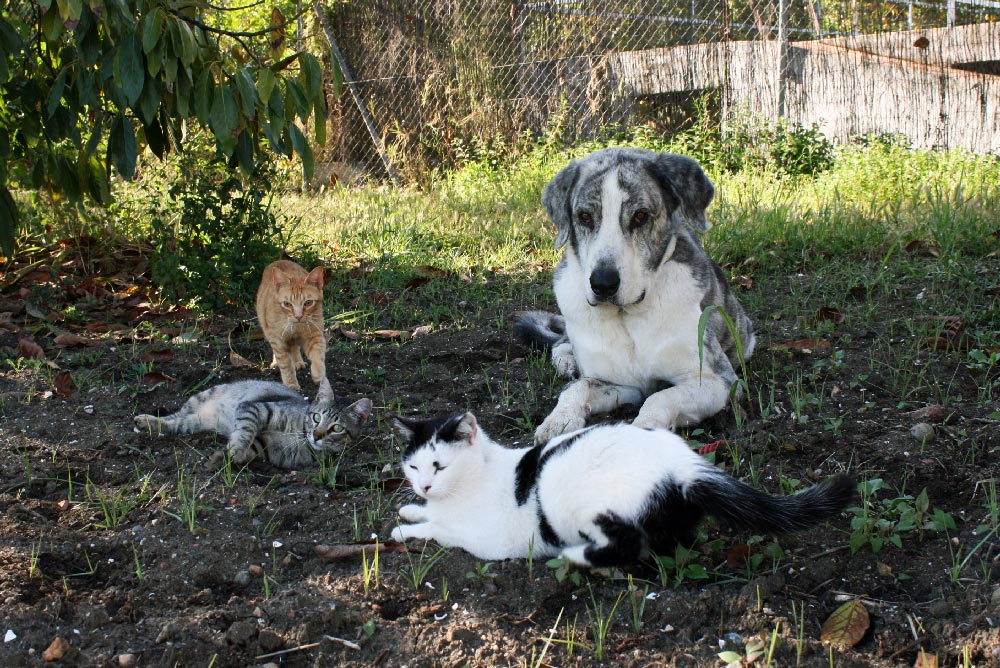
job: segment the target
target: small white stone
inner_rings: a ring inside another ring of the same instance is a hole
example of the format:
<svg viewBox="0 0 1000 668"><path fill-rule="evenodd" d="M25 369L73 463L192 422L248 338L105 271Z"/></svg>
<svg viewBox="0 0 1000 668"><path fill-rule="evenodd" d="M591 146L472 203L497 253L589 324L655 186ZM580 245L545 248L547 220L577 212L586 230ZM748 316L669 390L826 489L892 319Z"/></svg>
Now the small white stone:
<svg viewBox="0 0 1000 668"><path fill-rule="evenodd" d="M8 643L11 642L17 638L17 635L11 630L7 630L4 636L4 643Z"/></svg>

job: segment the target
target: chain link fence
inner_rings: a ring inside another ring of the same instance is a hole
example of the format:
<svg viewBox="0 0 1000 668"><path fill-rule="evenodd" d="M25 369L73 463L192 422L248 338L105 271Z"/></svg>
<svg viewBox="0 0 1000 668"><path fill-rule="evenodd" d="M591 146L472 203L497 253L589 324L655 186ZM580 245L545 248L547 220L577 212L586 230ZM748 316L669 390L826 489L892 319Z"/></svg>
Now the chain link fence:
<svg viewBox="0 0 1000 668"><path fill-rule="evenodd" d="M436 168L525 139L548 138L570 144L606 131L643 125L664 134L681 130L701 113L724 125L737 118L814 125L837 142L865 133L903 134L917 147L962 147L981 152L1000 152L1000 22L1000 1L994 0L398 0L353 0L315 5L332 53L346 74L345 88L331 111L329 143L321 153L317 180L351 181L364 176L418 181Z"/></svg>

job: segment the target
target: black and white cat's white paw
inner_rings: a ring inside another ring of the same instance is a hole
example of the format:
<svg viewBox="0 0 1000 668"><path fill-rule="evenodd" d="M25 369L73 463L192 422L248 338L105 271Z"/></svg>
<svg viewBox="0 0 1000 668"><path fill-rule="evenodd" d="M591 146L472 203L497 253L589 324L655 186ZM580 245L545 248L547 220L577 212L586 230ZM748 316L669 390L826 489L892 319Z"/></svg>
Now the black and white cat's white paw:
<svg viewBox="0 0 1000 668"><path fill-rule="evenodd" d="M401 507L398 512L400 519L406 522L411 523L425 522L428 519L425 507L417 504L408 504Z"/></svg>
<svg viewBox="0 0 1000 668"><path fill-rule="evenodd" d="M592 566L586 555L586 551L590 544L585 543L568 547L562 550L559 556L562 559L578 566L587 567Z"/></svg>
<svg viewBox="0 0 1000 668"><path fill-rule="evenodd" d="M430 540L434 538L431 525L425 521L421 523L407 524L397 525L391 532L392 539L401 542L412 539Z"/></svg>

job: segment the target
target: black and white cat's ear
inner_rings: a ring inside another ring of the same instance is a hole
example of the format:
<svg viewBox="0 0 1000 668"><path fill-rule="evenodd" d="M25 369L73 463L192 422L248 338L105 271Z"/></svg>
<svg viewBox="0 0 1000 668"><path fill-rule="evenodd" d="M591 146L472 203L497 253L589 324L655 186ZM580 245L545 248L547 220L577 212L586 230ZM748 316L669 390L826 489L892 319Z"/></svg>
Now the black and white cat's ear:
<svg viewBox="0 0 1000 668"><path fill-rule="evenodd" d="M478 432L477 420L471 412L466 412L460 419L455 427L453 440L460 441L464 441L470 444L473 442Z"/></svg>
<svg viewBox="0 0 1000 668"><path fill-rule="evenodd" d="M371 415L373 405L371 400L367 398L362 398L348 406L346 410L349 412L359 426L364 425Z"/></svg>
<svg viewBox="0 0 1000 668"><path fill-rule="evenodd" d="M412 444L416 433L414 426L407 419L400 417L395 417L393 420L393 428L404 444Z"/></svg>

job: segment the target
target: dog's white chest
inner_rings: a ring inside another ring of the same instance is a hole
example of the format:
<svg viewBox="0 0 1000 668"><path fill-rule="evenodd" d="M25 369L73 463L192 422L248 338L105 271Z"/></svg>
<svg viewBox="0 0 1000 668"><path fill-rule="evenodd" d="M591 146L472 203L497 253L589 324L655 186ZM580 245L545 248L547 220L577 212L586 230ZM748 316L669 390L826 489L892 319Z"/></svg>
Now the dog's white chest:
<svg viewBox="0 0 1000 668"><path fill-rule="evenodd" d="M567 330L581 375L619 384L638 387L648 393L661 381L675 382L679 378L698 371L698 323L701 313L701 291L684 264L670 263L661 268L643 303L624 310L606 305L591 306L577 286L572 285L572 272L566 272L556 284L555 290L560 309L566 318Z"/></svg>

